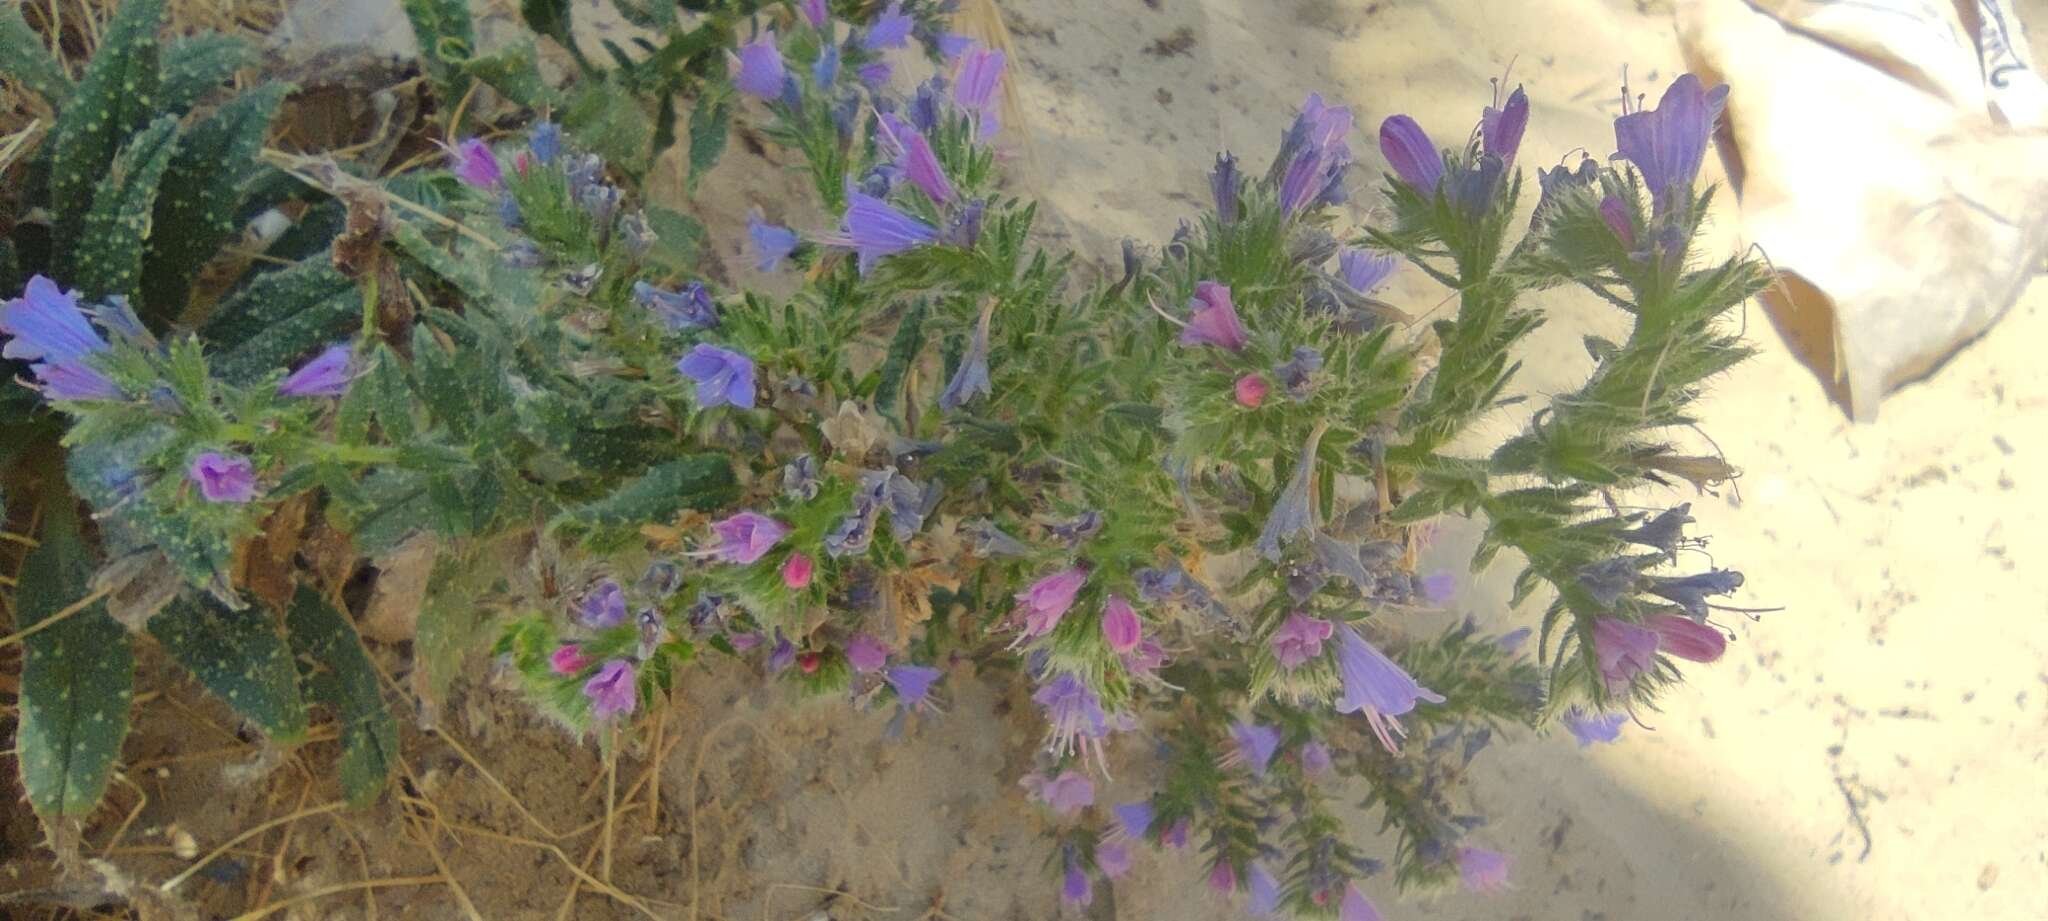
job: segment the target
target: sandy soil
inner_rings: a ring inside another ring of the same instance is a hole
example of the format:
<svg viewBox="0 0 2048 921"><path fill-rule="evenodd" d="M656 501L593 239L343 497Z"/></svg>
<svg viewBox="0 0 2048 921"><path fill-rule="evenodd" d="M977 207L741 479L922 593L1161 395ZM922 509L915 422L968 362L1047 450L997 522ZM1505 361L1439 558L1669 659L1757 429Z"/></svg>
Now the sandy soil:
<svg viewBox="0 0 2048 921"><path fill-rule="evenodd" d="M1403 903L1383 886L1374 893L1389 919L2036 919L2048 916L2047 804L2038 783L2048 750L2048 631L2039 618L2048 578L2022 571L2048 501L2025 458L2048 456L2048 380L2033 353L2048 330L2048 288L2037 286L2006 321L1932 380L1897 394L1876 427L1850 428L1754 311L1747 327L1763 353L1711 395L1702 426L1746 473L1737 488L1691 499L1719 564L1745 570L1750 584L1737 603L1787 608L1756 623L1727 615L1740 640L1719 666L1689 668L1690 683L1616 745L1582 751L1567 737L1511 739L1482 755L1471 793L1490 842L1517 858L1513 892ZM1294 108L1310 90L1352 105L1362 126L1408 111L1444 140L1467 129L1509 61L1535 104L1522 163L1549 163L1580 146L1607 152L1620 69L1653 98L1674 75L1680 56L1660 3L1599 0L1340 2L1336 0L1017 0L1003 5L1018 55L1020 130L1010 132L1020 191L1046 200L1053 232L1105 262L1122 236L1161 241L1206 191L1202 173L1221 145L1260 168ZM1013 788L1035 740L1009 710L1029 705L1000 678L951 677L947 712L887 739L882 718L824 700L796 705L745 667L729 663L690 673L661 759L662 816L624 816L613 877L664 919L1038 919L1058 914L1037 817ZM471 687L451 710L448 728L511 794L507 797L442 739L412 736L409 762L445 825L429 837L392 801L351 820L301 823L275 895L371 876L433 874L432 839L484 919L641 917L588 893L559 912L573 875L545 849L448 829L456 823L536 840L585 825L603 812L597 757L492 689ZM259 796L221 788L220 758L150 764L229 722L216 706L176 687L145 709L129 772L152 795L129 840L162 846L175 818L207 849L256 821L305 803L295 779ZM738 222L749 204L797 201L803 188L739 145L693 204L714 230L725 277L750 283ZM1131 879L1099 898L1089 917L1219 919L1242 913L1207 896L1192 860L1143 853ZM1523 387L1540 393L1572 384L1587 370L1578 335L1616 322L1597 302L1563 295L1543 302L1557 320L1529 342ZM211 906L249 905L281 843L275 832L250 842L239 871L187 884ZM1506 612L1508 564L1464 585L1458 606L1490 625L1529 623L1536 611ZM450 888L389 891L379 918L462 917ZM1425 565L1462 571L1475 529L1449 521ZM1411 275L1395 294L1418 313L1442 301L1442 291ZM320 902L305 918L367 918L358 895ZM1363 215L1379 163L1363 130L1357 204ZM1142 789L1144 777L1119 771L1110 799ZM587 830L557 843L576 860L591 846ZM2022 15L2048 30L2048 2L2026 2ZM643 776L647 758L622 761L621 785ZM1505 416L1481 434L1501 436L1519 424Z"/></svg>

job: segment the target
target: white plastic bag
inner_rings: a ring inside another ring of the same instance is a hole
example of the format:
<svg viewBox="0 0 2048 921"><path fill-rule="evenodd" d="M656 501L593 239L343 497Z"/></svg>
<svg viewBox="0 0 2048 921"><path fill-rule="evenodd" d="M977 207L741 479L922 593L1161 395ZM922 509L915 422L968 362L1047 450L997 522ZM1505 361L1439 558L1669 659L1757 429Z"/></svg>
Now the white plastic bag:
<svg viewBox="0 0 2048 921"><path fill-rule="evenodd" d="M1679 0L1676 17L1689 67L1710 84L1726 81L1732 92L1716 144L1739 197L1744 239L1758 244L1782 277L1762 298L1777 328L1854 420L1871 421L1884 394L1930 372L2009 310L2048 253L2048 88L2035 71L2017 19L2003 0Z"/></svg>

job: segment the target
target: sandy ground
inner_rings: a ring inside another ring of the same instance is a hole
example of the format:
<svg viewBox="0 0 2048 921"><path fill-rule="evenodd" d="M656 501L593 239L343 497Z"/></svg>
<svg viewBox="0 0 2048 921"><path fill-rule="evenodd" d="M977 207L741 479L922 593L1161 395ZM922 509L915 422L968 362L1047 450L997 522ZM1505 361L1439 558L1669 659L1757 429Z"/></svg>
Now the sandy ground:
<svg viewBox="0 0 2048 921"><path fill-rule="evenodd" d="M1738 604L1786 607L1756 623L1727 615L1740 640L1615 745L1582 751L1567 737L1510 739L1482 755L1471 792L1487 840L1517 859L1511 893L1404 902L1381 880L1372 891L1388 919L1915 921L2048 918L2048 849L2040 768L2048 754L2048 628L2038 625L2048 579L2021 572L2048 501L2025 458L2048 456L2048 374L2038 370L2035 343L2048 336L2048 288L2037 285L2010 317L1934 379L1894 396L1876 427L1850 428L1754 311L1747 326L1762 354L1713 392L1702 425L1747 476L1717 496L1643 496L1663 504L1691 499L1718 562L1749 575ZM1013 0L1003 7L1015 44L1021 125L1010 133L1019 192L1045 200L1050 230L1091 258L1108 262L1120 237L1162 241L1206 193L1204 169L1223 145L1260 170L1296 105L1311 90L1353 106L1362 127L1402 110L1447 141L1467 130L1509 61L1535 104L1522 164L1551 163L1578 146L1607 152L1621 68L1653 99L1675 74L1679 56L1668 18L1655 1ZM835 700L793 704L748 668L728 662L687 676L664 761L660 821L630 813L622 827L615 880L652 898L655 917L715 919L1040 919L1059 913L1037 815L1014 790L1035 742L1024 699L1001 678L950 677L947 712L888 739L881 715L855 715ZM447 827L431 836L485 919L641 917L595 895L562 902L573 877L543 849L452 827L545 837L509 800L558 833L599 815L594 756L502 694L471 688L447 723L511 795L501 795L445 743L413 737L407 756ZM136 828L144 841L178 820L207 846L307 800L296 780L259 797L222 788L219 772L191 755L189 719L225 723L222 710L185 690L166 694L130 752L141 780L153 797ZM279 895L358 878L436 872L419 834L390 800L375 811L299 831ZM803 200L803 186L739 143L691 205L714 230L723 278L751 285L739 223L752 202L799 226L825 218L786 203ZM1206 894L1193 860L1143 853L1132 878L1098 897L1091 919L1224 919L1243 912ZM1528 343L1523 387L1538 394L1574 384L1588 368L1577 337L1618 320L1590 298L1548 298L1555 320ZM265 890L264 859L280 842L267 837L189 891L230 915ZM1497 627L1532 622L1537 610L1506 612L1508 564L1461 588L1459 610ZM423 886L380 896L382 918L460 918L451 889ZM1476 529L1448 521L1425 566L1462 571ZM1379 158L1361 129L1356 214L1370 209ZM1419 313L1442 301L1443 291L1412 275L1396 286L1396 300ZM361 902L341 898L296 918L365 918ZM1122 799L1144 788L1141 774L1120 772L1104 798ZM2028 20L2048 30L2048 2L2021 3ZM1520 420L1503 416L1480 435L1505 436ZM581 859L588 831L559 840ZM620 776L639 778L646 764L629 758Z"/></svg>

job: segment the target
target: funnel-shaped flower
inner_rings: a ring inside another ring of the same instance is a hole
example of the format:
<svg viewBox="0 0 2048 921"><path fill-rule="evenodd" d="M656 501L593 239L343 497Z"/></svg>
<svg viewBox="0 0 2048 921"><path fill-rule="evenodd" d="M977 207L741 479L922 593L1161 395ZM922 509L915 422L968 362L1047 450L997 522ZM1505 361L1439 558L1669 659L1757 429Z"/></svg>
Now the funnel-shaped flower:
<svg viewBox="0 0 2048 921"><path fill-rule="evenodd" d="M677 368L680 373L696 382L696 396L699 407L707 410L724 404L751 410L755 405L755 367L751 359L739 353L700 342L678 362Z"/></svg>
<svg viewBox="0 0 2048 921"><path fill-rule="evenodd" d="M728 563L750 565L760 559L789 533L789 527L772 518L753 511L744 511L712 524L712 529L721 542L711 551L714 557Z"/></svg>
<svg viewBox="0 0 2048 921"><path fill-rule="evenodd" d="M1396 717L1410 712L1418 702L1443 703L1445 698L1423 687L1396 663L1360 636L1347 624L1336 629L1339 646L1337 661L1344 690L1335 708L1341 713L1362 712L1383 745L1391 752L1395 749L1394 738L1404 734Z"/></svg>
<svg viewBox="0 0 2048 921"><path fill-rule="evenodd" d="M1394 115L1383 121L1379 137L1381 150L1398 179L1425 198L1433 197L1441 181L1443 172L1443 154L1414 119L1406 115Z"/></svg>
<svg viewBox="0 0 2048 921"><path fill-rule="evenodd" d="M1233 305L1230 288L1213 281L1201 281L1196 286L1194 295L1189 304L1190 313L1179 340L1181 345L1211 345L1234 352L1241 351L1248 343L1248 335Z"/></svg>
<svg viewBox="0 0 2048 921"><path fill-rule="evenodd" d="M1679 195L1687 193L1701 168L1712 127L1726 99L1726 85L1708 91L1697 76L1688 73L1680 76L1667 88L1656 108L1624 114L1615 120L1617 156L1634 164L1653 196L1653 209L1660 215L1669 210Z"/></svg>

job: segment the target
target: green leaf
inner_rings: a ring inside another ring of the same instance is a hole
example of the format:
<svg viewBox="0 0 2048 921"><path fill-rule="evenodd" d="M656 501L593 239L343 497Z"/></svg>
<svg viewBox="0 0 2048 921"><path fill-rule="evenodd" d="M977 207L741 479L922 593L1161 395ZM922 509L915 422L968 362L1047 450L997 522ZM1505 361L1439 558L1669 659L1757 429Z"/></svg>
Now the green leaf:
<svg viewBox="0 0 2048 921"><path fill-rule="evenodd" d="M609 79L590 79L579 83L562 115L562 125L580 144L626 172L637 175L646 171L652 131L650 120L642 107L626 88Z"/></svg>
<svg viewBox="0 0 2048 921"><path fill-rule="evenodd" d="M724 455L700 454L656 466L641 477L625 484L605 498L571 509L559 516L551 527L569 522L592 527L624 527L650 522L667 522L685 509L710 510L723 506L737 495L737 487L730 463Z"/></svg>
<svg viewBox="0 0 2048 921"><path fill-rule="evenodd" d="M730 94L723 85L707 85L692 111L689 126L689 172L686 182L686 191L693 193L704 173L708 172L719 160L727 144L732 107Z"/></svg>
<svg viewBox="0 0 2048 921"><path fill-rule="evenodd" d="M649 228L657 238L647 254L650 261L670 271L679 273L688 272L696 266L698 250L706 234L703 225L691 216L655 205L648 205L644 212Z"/></svg>
<svg viewBox="0 0 2048 921"><path fill-rule="evenodd" d="M247 384L349 334L361 323L361 296L350 280L333 269L326 257L315 257L292 267L264 275L220 305L199 332L200 337L217 350L212 357L212 369L218 378L230 384Z"/></svg>
<svg viewBox="0 0 2048 921"><path fill-rule="evenodd" d="M156 34L162 23L165 0L125 0L117 6L73 96L53 127L50 201L57 204L52 228L56 278L77 285L75 249L86 229L86 209L77 206L93 199L93 189L108 175L117 154L132 135L143 129L157 113L159 44Z"/></svg>
<svg viewBox="0 0 2048 921"><path fill-rule="evenodd" d="M878 370L879 378L873 396L875 408L886 413L892 409L904 378L926 344L923 328L929 309L929 301L918 300L904 313L883 363Z"/></svg>
<svg viewBox="0 0 2048 921"><path fill-rule="evenodd" d="M531 41L518 41L491 54L472 58L462 64L462 73L480 80L514 103L532 109L558 108L562 103L561 92L546 81L539 69L536 50Z"/></svg>
<svg viewBox="0 0 2048 921"><path fill-rule="evenodd" d="M539 34L551 38L574 52L571 0L521 0L520 7L522 17L530 29Z"/></svg>
<svg viewBox="0 0 2048 921"><path fill-rule="evenodd" d="M375 556L398 545L407 537L431 524L433 511L426 478L412 471L385 469L373 473L360 483L362 507L345 511L345 523L354 540L357 552L366 556Z"/></svg>
<svg viewBox="0 0 2048 921"><path fill-rule="evenodd" d="M0 12L0 75L40 96L54 108L62 108L74 90L73 83L43 43L42 37L29 26L23 17L21 4L9 4L6 10Z"/></svg>
<svg viewBox="0 0 2048 921"><path fill-rule="evenodd" d="M257 159L271 120L291 87L271 82L235 99L187 132L160 183L152 226L167 230L154 238L144 261L142 292L145 319L174 320L184 307L191 280L235 233L245 178L258 169Z"/></svg>
<svg viewBox="0 0 2048 921"><path fill-rule="evenodd" d="M430 592L420 612L414 639L414 660L420 675L415 687L431 707L445 698L468 653L483 646L489 635L478 629L481 619L476 600L480 594L478 572L466 562L452 556L445 556L436 561L431 580L434 590Z"/></svg>
<svg viewBox="0 0 2048 921"><path fill-rule="evenodd" d="M286 626L304 686L312 700L330 709L339 723L341 745L340 774L344 794L353 807L362 808L373 802L387 781L399 755L397 724L382 698L378 676L356 632L344 615L326 602L314 589L300 586L287 613Z"/></svg>
<svg viewBox="0 0 2048 921"><path fill-rule="evenodd" d="M166 114L136 136L114 161L112 172L97 186L75 254L75 283L87 299L98 301L114 295L136 296L142 273L145 248L153 229L152 215L160 183L178 148L177 117Z"/></svg>
<svg viewBox="0 0 2048 921"><path fill-rule="evenodd" d="M290 746L305 737L307 717L291 652L275 620L259 606L251 605L240 611L230 610L209 596L179 598L149 620L146 627L172 659L196 676L206 688L274 740Z"/></svg>
<svg viewBox="0 0 2048 921"><path fill-rule="evenodd" d="M464 67L471 59L476 47L474 24L466 0L403 0L402 6L412 26L423 66L444 101L451 103L462 98L466 90ZM459 126L448 126L459 133Z"/></svg>
<svg viewBox="0 0 2048 921"><path fill-rule="evenodd" d="M31 805L44 817L87 815L98 804L128 730L132 687L133 653L128 633L108 615L103 600L24 640L17 747L23 782ZM27 556L13 599L18 625L30 628L87 596L94 564L80 536L68 497L57 497L36 549Z"/></svg>
<svg viewBox="0 0 2048 921"><path fill-rule="evenodd" d="M240 69L256 62L255 49L242 38L218 33L204 33L173 42L164 53L160 83L158 112L182 115L211 93L220 88Z"/></svg>

